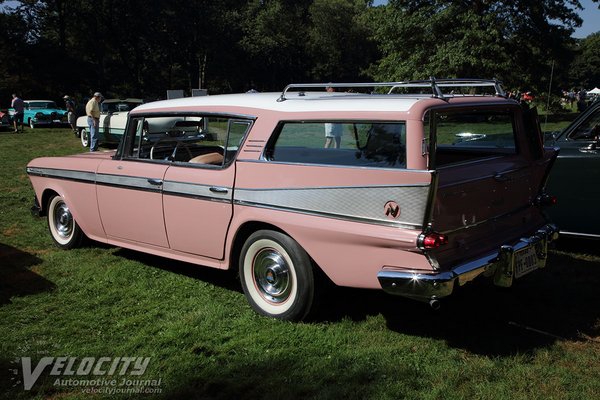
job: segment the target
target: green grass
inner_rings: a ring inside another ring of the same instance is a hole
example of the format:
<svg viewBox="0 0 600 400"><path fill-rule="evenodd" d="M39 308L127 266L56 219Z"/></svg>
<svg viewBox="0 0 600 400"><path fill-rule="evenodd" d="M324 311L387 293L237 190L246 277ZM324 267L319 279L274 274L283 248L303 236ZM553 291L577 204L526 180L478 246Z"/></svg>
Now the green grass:
<svg viewBox="0 0 600 400"><path fill-rule="evenodd" d="M547 270L528 276L508 291L477 284L467 287L443 305L439 313L432 312L423 305L374 291L330 288L311 320L304 323L281 322L258 316L248 307L237 280L231 274L97 244L68 252L54 248L44 220L32 217L29 212L33 196L25 171L26 162L37 156L68 154L83 151L76 138L65 130L37 129L20 136L0 131L0 397L7 399L49 398L54 399L85 398L79 387L56 387L47 368L31 391L23 391L20 367L13 361L20 357L32 357L34 365L44 356L99 357L149 356L151 360L143 379L161 379L160 394L144 395L148 398L259 399L309 398L320 399L600 399L600 310L597 306L600 281L600 252L594 242L563 241L551 254ZM121 394L121 398L137 396Z"/></svg>

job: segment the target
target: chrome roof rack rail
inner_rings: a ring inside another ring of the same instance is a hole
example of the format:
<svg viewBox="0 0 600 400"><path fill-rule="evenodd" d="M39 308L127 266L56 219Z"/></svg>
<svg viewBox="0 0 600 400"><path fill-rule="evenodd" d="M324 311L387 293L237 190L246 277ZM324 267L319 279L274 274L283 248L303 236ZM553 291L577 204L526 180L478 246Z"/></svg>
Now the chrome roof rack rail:
<svg viewBox="0 0 600 400"><path fill-rule="evenodd" d="M498 79L459 79L455 78L445 79L438 79L431 77L427 80L416 80L393 82L350 83L312 83L290 84L285 87L277 101L280 102L290 99L286 95L293 89L312 89L343 88L347 89L356 88L371 88L390 87L388 94L393 94L394 89L401 88L431 88L433 98L445 99L448 96L443 93L441 88L464 87L492 87L495 92L495 96L502 97L507 97ZM301 97L305 95L304 91L298 91L298 96Z"/></svg>
<svg viewBox="0 0 600 400"><path fill-rule="evenodd" d="M393 86L399 82L382 82L360 83L333 83L311 83L289 84L285 87L277 101L279 102L284 101L290 99L285 95L292 89L297 89L301 88L308 89L313 89L318 88L327 89L328 87L337 88L367 88L388 87ZM304 96L303 92L299 92L299 96Z"/></svg>

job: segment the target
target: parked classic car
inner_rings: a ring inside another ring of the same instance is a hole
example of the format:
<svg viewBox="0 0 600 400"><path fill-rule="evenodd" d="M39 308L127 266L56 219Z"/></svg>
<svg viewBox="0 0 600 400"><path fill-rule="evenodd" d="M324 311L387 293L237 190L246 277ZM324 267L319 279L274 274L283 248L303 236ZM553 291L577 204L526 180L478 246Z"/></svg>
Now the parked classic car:
<svg viewBox="0 0 600 400"><path fill-rule="evenodd" d="M0 111L0 129L11 128L12 128L10 115L9 115L8 111L6 112Z"/></svg>
<svg viewBox="0 0 600 400"><path fill-rule="evenodd" d="M42 125L47 126L53 126L51 125L60 126L68 124L67 117L67 111L58 107L54 101L50 100L24 100L24 108L23 122L33 129ZM9 110L11 117L14 111L11 107Z"/></svg>
<svg viewBox="0 0 600 400"><path fill-rule="evenodd" d="M259 93L186 98L149 103L131 110L125 133L117 150L32 160L26 168L35 192L34 214L47 216L50 233L57 246L68 249L78 246L84 238L215 268L237 270L247 299L256 312L281 319L301 320L312 308L316 282L324 274L336 285L380 290L429 303L433 307L459 287L477 278L488 278L503 288L546 264L547 244L557 237L557 228L547 220L542 209L550 201L543 187L557 150L543 148L537 115L504 96L501 86L496 81L433 80L395 83L406 91L429 89L433 94L389 94L325 93L325 86L362 90L379 84L312 84L290 85L281 93ZM491 88L493 95L459 95L459 85ZM339 144L325 149L326 132L339 132ZM476 143L462 140L466 133L478 134Z"/></svg>
<svg viewBox="0 0 600 400"><path fill-rule="evenodd" d="M550 138L549 143L560 147L560 153L550 176L548 184L549 189L558 199L557 205L549 210L549 214L559 227L562 235L595 238L600 238L600 218L594 211L600 203L600 100L592 104L571 123L567 128Z"/></svg>
<svg viewBox="0 0 600 400"><path fill-rule="evenodd" d="M105 99L100 105L101 112L99 126L99 143L119 143L125 129L127 118L129 111L143 103L141 99L126 98L128 99ZM89 147L89 137L87 116L81 116L76 120L77 134L80 138L81 142L84 147Z"/></svg>

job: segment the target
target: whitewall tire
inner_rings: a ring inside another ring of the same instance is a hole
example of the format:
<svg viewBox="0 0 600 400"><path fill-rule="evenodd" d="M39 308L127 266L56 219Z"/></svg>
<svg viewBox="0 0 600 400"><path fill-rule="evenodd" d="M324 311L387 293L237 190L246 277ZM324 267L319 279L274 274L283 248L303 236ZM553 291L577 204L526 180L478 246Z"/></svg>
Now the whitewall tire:
<svg viewBox="0 0 600 400"><path fill-rule="evenodd" d="M74 219L68 207L63 198L57 195L51 198L48 204L47 214L49 230L53 240L58 247L65 249L70 249L80 246L83 240L84 235L79 226Z"/></svg>
<svg viewBox="0 0 600 400"><path fill-rule="evenodd" d="M89 147L89 133L87 129L86 128L82 128L80 132L80 139L83 147Z"/></svg>
<svg viewBox="0 0 600 400"><path fill-rule="evenodd" d="M296 241L283 233L267 230L262 230L254 233L246 240L241 252L239 266L239 271L242 287L247 298L254 310L261 314L271 317L286 320L302 320L309 312L313 302L314 292L314 278L311 261L308 255Z"/></svg>

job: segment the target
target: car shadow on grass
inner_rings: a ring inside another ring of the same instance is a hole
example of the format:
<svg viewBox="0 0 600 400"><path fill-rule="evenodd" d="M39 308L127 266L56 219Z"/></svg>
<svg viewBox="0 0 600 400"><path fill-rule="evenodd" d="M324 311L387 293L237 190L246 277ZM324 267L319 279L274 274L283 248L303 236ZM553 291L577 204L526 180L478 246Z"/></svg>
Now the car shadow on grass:
<svg viewBox="0 0 600 400"><path fill-rule="evenodd" d="M140 262L151 267L156 268L203 281L228 290L242 292L241 286L239 282L236 278L236 273L228 270L221 270L161 257L128 249L120 248L113 254L129 260Z"/></svg>
<svg viewBox="0 0 600 400"><path fill-rule="evenodd" d="M53 290L55 285L34 271L36 265L41 264L42 260L34 255L5 244L0 243L0 305L10 303L12 297L19 296L25 296Z"/></svg>
<svg viewBox="0 0 600 400"><path fill-rule="evenodd" d="M307 323L327 323L349 320L360 322L370 316L383 315L389 329L398 333L444 340L449 346L488 356L502 356L528 353L538 348L549 346L560 340L600 342L600 310L596 305L600 297L596 290L600 285L600 262L593 257L585 259L578 253L566 252L559 248L551 254L546 268L528 275L516 283L512 288L504 289L494 287L487 281L475 282L460 288L451 297L444 299L440 310L432 310L427 304L386 294L379 290L366 290L337 287L331 284L324 284ZM241 292L241 287L234 273L185 263L120 248L115 254L157 268L201 280L226 289Z"/></svg>
<svg viewBox="0 0 600 400"><path fill-rule="evenodd" d="M600 285L600 262L586 260L573 253L551 253L547 269L534 272L516 283L512 288L502 289L491 286L488 282L476 282L461 288L451 297L443 300L441 310L431 310L426 304L385 294L379 291L370 291L333 288L314 317L314 321L334 321L348 318L358 321L370 315L382 314L386 319L388 328L399 333L445 340L448 345L482 355L499 356L528 353L538 348L548 346L560 340L600 342L600 310L597 306L600 295L597 289Z"/></svg>

